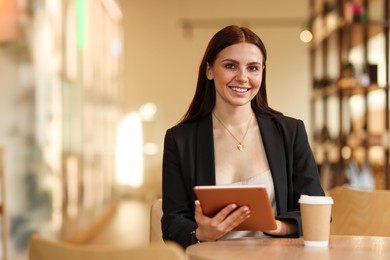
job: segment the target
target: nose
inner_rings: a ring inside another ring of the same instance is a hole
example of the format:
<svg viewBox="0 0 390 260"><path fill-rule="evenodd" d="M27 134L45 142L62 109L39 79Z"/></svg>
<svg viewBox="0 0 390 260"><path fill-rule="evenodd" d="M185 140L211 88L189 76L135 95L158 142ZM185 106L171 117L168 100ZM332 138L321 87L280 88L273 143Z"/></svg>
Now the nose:
<svg viewBox="0 0 390 260"><path fill-rule="evenodd" d="M247 81L247 75L245 69L241 69L243 68L239 69L238 70L236 76L236 81L242 83L248 82Z"/></svg>

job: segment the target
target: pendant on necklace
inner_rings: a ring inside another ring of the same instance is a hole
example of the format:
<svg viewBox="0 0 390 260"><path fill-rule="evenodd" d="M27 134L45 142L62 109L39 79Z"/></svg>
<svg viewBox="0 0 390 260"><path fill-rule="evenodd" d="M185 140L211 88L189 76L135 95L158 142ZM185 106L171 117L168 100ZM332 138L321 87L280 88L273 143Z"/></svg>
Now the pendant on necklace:
<svg viewBox="0 0 390 260"><path fill-rule="evenodd" d="M244 144L239 143L238 145L237 143L237 146L238 150L243 151L244 149Z"/></svg>

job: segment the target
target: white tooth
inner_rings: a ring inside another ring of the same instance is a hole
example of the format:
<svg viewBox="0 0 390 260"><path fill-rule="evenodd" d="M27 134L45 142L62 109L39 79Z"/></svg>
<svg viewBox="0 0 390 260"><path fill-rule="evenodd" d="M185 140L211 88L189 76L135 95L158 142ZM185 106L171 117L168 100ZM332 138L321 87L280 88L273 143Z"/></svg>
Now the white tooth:
<svg viewBox="0 0 390 260"><path fill-rule="evenodd" d="M235 91L240 92L246 92L247 90L248 89L236 88L231 88Z"/></svg>

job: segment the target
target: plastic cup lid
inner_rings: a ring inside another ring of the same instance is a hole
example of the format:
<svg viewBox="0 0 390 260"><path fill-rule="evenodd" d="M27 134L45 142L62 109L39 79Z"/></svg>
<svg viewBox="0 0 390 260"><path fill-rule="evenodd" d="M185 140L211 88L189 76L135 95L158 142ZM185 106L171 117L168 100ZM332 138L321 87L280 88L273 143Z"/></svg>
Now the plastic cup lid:
<svg viewBox="0 0 390 260"><path fill-rule="evenodd" d="M298 202L300 203L309 204L333 204L333 200L332 197L326 196L317 196L301 195L301 196Z"/></svg>

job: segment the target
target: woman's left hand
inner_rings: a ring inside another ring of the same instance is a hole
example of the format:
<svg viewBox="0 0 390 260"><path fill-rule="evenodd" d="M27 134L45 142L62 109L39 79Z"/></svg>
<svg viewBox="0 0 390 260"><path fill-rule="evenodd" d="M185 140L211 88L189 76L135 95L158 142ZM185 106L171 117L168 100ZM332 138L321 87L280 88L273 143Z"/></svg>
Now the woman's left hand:
<svg viewBox="0 0 390 260"><path fill-rule="evenodd" d="M291 234L296 233L298 228L296 224L277 220L276 221L277 228L274 230L264 231L264 233L277 236L283 236Z"/></svg>

